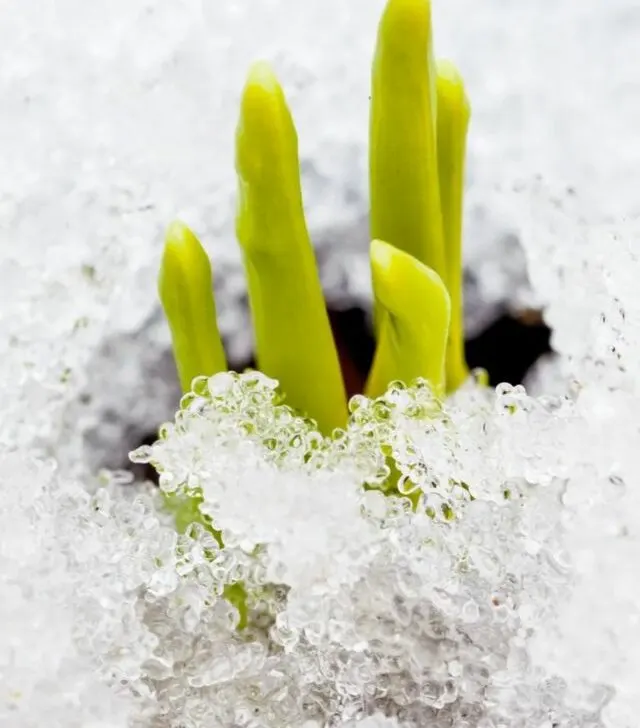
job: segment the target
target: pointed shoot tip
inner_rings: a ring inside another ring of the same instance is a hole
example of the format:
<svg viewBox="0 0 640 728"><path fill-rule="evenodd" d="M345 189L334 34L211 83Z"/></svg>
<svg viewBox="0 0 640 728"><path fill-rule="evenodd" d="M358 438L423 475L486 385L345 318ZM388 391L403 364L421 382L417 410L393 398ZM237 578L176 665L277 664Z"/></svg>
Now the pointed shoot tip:
<svg viewBox="0 0 640 728"><path fill-rule="evenodd" d="M252 183L269 186L277 175L289 174L289 168L295 165L297 175L297 135L283 89L269 65L264 62L258 62L251 67L242 93L239 118L236 134L236 169L241 179L246 183Z"/></svg>
<svg viewBox="0 0 640 728"><path fill-rule="evenodd" d="M440 276L431 268L423 264L413 256L381 240L373 240L370 247L370 258L375 296L380 305L392 314L405 318L410 314L412 306L417 306L416 313L428 302L438 302L438 308L445 309L447 318L450 304L447 289Z"/></svg>
<svg viewBox="0 0 640 728"><path fill-rule="evenodd" d="M437 89L439 104L446 103L458 112L463 114L468 120L471 112L470 102L466 93L465 85L462 77L458 69L454 63L445 59L440 59L436 61L437 84Z"/></svg>
<svg viewBox="0 0 640 728"><path fill-rule="evenodd" d="M388 38L400 42L402 38L402 30L415 37L429 31L431 26L431 0L388 0L382 15L380 27L385 33L389 33Z"/></svg>
<svg viewBox="0 0 640 728"><path fill-rule="evenodd" d="M183 391L188 391L194 378L201 375L210 375L226 369L226 360L217 324L210 263L208 255L197 238L186 225L178 221L171 224L167 231L158 280L159 295L171 331L175 361Z"/></svg>

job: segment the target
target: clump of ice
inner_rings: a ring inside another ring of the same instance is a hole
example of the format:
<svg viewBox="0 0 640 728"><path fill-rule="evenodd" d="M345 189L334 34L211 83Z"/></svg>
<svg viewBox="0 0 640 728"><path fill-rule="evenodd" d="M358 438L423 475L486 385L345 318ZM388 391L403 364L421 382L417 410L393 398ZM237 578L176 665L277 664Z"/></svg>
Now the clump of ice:
<svg viewBox="0 0 640 728"><path fill-rule="evenodd" d="M562 500L568 469L560 452L549 450L555 438L568 439L574 413L569 403L531 401L522 390L503 387L497 396L471 386L441 410L424 382L410 389L394 384L385 396L373 402L361 398L353 401L350 427L334 439L323 441L310 423L295 417L287 407L276 404L276 383L259 374L224 374L196 383L197 394L186 396L174 424L164 428L159 442L134 454L134 459L153 462L160 472L160 488L171 494L198 497L201 511L219 529L233 579L241 578L248 595L249 625L245 638L272 655L247 686L243 672L238 678L227 649L221 659L210 653L194 656L190 671L204 676L226 670L225 682L207 682L183 697L182 715L209 713L220 725L242 725L242 715L253 706L256 726L298 725L309 719L328 726L380 712L406 726L543 725L547 719L568 726L602 725L598 716L612 694L608 686L577 684L572 673L550 673L532 658L530 644L552 621L571 584L571 564L562 541ZM389 479L391 454L400 475L399 483ZM408 496L423 491L416 513ZM184 687L185 677L176 672L169 678ZM196 627L204 640L209 629L205 622ZM220 569L221 584L232 580Z"/></svg>
<svg viewBox="0 0 640 728"><path fill-rule="evenodd" d="M633 646L640 638L637 616L639 597L635 569L640 557L638 459L640 437L637 422L640 395L638 370L640 331L640 301L635 283L640 266L640 226L635 219L612 225L597 224L584 215L580 221L573 198L536 182L522 215L529 218L528 252L533 279L547 305L546 317L553 330L553 346L561 353L555 369L573 393L576 412L575 439L564 455L571 469L563 502L567 529L566 543L574 561L577 580L572 598L563 604L557 639L547 641L544 647L574 673L592 680L609 679L617 694L605 713L608 726L635 726L639 708L637 685L640 661Z"/></svg>
<svg viewBox="0 0 640 728"><path fill-rule="evenodd" d="M145 713L146 695L127 687L140 681L140 667L154 649L156 639L140 620L135 596L138 589L160 574L152 557L164 553L171 558L176 537L172 529L161 525L149 509L151 498L140 493L111 505L107 489L92 497L84 487L59 475L54 462L42 462L0 449L2 504L0 511L0 558L2 565L0 576L0 725L33 728L43 724L73 728L118 726L124 728Z"/></svg>

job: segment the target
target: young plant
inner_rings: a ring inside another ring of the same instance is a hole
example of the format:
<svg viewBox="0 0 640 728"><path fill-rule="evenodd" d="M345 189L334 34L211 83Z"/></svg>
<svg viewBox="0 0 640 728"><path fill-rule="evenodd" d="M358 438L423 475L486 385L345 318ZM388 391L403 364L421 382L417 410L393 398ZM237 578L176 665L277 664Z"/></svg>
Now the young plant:
<svg viewBox="0 0 640 728"><path fill-rule="evenodd" d="M385 242L374 240L371 245L371 262L374 296L380 315L378 333L378 344L366 388L366 394L372 398L380 396L386 391L390 382L396 380L408 383L422 377L429 381L436 395L443 396L445 389L445 358L450 317L450 299L443 281L433 270L406 253Z"/></svg>
<svg viewBox="0 0 640 728"><path fill-rule="evenodd" d="M380 22L372 72L370 131L370 197L371 257L377 349L365 392L370 397L380 396L392 380L427 379L438 397L455 390L467 376L463 347L462 270L462 208L465 147L469 110L462 81L453 64L434 62L430 0L388 0ZM242 250L255 336L258 369L279 382L287 404L315 421L325 435L346 424L347 412L345 389L304 214L300 183L297 134L282 88L265 62L251 68L242 96L236 143L236 167L238 175L237 235ZM181 224L173 224L168 233L160 279L160 295L172 332L175 356L183 390L188 391L195 376L213 374L227 367L216 322L209 262L196 237Z"/></svg>
<svg viewBox="0 0 640 728"><path fill-rule="evenodd" d="M446 272L445 280L452 304L446 361L446 374L447 390L451 392L458 388L468 376L464 350L464 318L462 288L462 238L464 171L467 132L470 115L470 107L466 96L462 79L454 65L447 61L438 61L437 66L437 106L438 176L440 188Z"/></svg>
<svg viewBox="0 0 640 728"><path fill-rule="evenodd" d="M385 240L434 270L445 281L451 300L451 324L449 330L446 368L447 392L453 392L466 378L468 373L464 357L462 290L462 209L466 139L470 110L461 77L451 62L434 62L430 6L426 0L389 0L380 22L372 73L369 158L370 164L371 238ZM377 305L375 320L380 324Z"/></svg>
<svg viewBox="0 0 640 728"><path fill-rule="evenodd" d="M255 334L258 369L279 382L289 401L298 409L316 419L321 430L328 432L345 424L347 415L346 396L337 352L330 326L314 255L304 216L299 171L297 133L282 90L270 67L260 62L251 69L242 97L236 144L236 165L239 182L239 199L237 219L237 235L242 249Z"/></svg>
<svg viewBox="0 0 640 728"><path fill-rule="evenodd" d="M194 379L203 374L211 375L227 369L226 358L218 329L209 258L199 241L185 225L174 221L167 233L159 277L159 293L171 331L174 354L181 386L184 391L188 391Z"/></svg>
<svg viewBox="0 0 640 728"><path fill-rule="evenodd" d="M372 239L381 239L406 252L435 271L445 281L446 272L440 188L438 176L436 69L433 54L430 3L426 0L389 0L380 21L372 71L369 143L370 205L370 230Z"/></svg>

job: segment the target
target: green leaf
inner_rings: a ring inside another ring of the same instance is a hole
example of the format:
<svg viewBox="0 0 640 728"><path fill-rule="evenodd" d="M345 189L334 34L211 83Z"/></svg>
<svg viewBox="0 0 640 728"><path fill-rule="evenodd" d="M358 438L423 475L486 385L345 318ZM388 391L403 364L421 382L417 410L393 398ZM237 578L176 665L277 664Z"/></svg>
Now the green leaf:
<svg viewBox="0 0 640 728"><path fill-rule="evenodd" d="M236 166L239 184L239 203L236 228L243 254L255 335L258 369L279 381L288 404L315 419L323 433L347 423L346 397L337 353L330 326L316 264L304 216L299 174L297 134L282 89L270 68L263 62L251 68L242 96L241 110L236 139Z"/></svg>
<svg viewBox="0 0 640 728"><path fill-rule="evenodd" d="M371 262L375 303L381 313L378 345L366 389L367 397L377 397L384 393L390 381L399 380L407 384L419 377L428 380L437 396L443 396L445 388L445 357L450 316L450 299L444 283L438 274L410 255L382 241L374 240L371 245Z"/></svg>
<svg viewBox="0 0 640 728"><path fill-rule="evenodd" d="M462 79L454 65L446 61L437 61L437 92L438 104L437 127L438 161L446 261L446 283L451 299L451 323L447 353L446 369L447 391L452 392L460 386L469 375L464 354L464 321L462 287L463 266L462 257L462 233L465 155L467 133L470 115L470 108Z"/></svg>
<svg viewBox="0 0 640 728"><path fill-rule="evenodd" d="M215 304L213 295L211 265L205 250L187 226L180 222L173 222L167 233L158 282L160 299L171 330L173 349L181 386L184 392L190 391L193 379L198 376L209 376L227 369L225 354L217 325Z"/></svg>
<svg viewBox="0 0 640 728"><path fill-rule="evenodd" d="M444 279L446 275L436 142L436 74L433 54L430 0L389 0L380 21L372 73L372 89L370 119L370 216L371 238L383 240L408 253L437 272Z"/></svg>
<svg viewBox="0 0 640 728"><path fill-rule="evenodd" d="M184 534L192 524L199 524L212 534L220 547L224 547L221 533L214 528L209 517L204 516L200 509L203 499L201 491L188 495L163 492L166 509L174 515L176 528L179 533ZM238 610L239 618L237 628L242 631L246 626L248 617L247 592L242 582L235 582L224 587L224 598Z"/></svg>

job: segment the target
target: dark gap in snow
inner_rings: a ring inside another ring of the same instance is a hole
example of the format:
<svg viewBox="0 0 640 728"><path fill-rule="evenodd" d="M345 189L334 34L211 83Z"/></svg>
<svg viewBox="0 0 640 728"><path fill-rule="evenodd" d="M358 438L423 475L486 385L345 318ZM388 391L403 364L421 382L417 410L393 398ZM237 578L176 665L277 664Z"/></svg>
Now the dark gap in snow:
<svg viewBox="0 0 640 728"><path fill-rule="evenodd" d="M372 363L375 347L373 335L368 325L365 312L357 307L343 310L330 310L329 315L340 360L347 393L349 398L363 391L368 373Z"/></svg>
<svg viewBox="0 0 640 728"><path fill-rule="evenodd" d="M516 318L510 315L504 315L495 321L478 336L467 341L465 348L467 363L471 369L479 367L487 370L492 387L504 382L516 385L522 383L527 373L540 357L550 352L550 329L540 321L540 317L532 314Z"/></svg>

